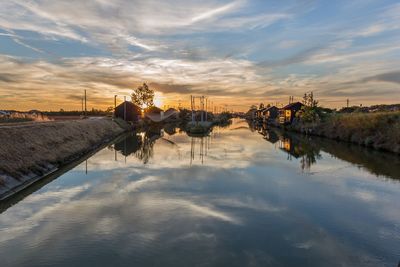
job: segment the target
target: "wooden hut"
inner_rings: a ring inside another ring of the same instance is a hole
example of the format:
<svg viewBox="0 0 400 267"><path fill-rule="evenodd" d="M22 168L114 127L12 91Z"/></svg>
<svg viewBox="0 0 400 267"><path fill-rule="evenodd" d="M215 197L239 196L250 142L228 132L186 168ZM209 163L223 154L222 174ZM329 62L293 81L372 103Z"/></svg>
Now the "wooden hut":
<svg viewBox="0 0 400 267"><path fill-rule="evenodd" d="M135 122L139 121L141 117L142 112L140 107L128 101L125 101L116 107L114 112L115 116L115 117L123 119L126 121Z"/></svg>
<svg viewBox="0 0 400 267"><path fill-rule="evenodd" d="M279 110L279 120L280 124L291 124L293 121L295 117L296 113L300 111L304 105L300 102L296 102L289 104Z"/></svg>
<svg viewBox="0 0 400 267"><path fill-rule="evenodd" d="M254 120L256 117L257 109L251 108L245 115L246 119L250 120Z"/></svg>
<svg viewBox="0 0 400 267"><path fill-rule="evenodd" d="M262 109L258 109L256 112L256 120L258 121L262 121L263 119L263 113L265 109L266 108L260 108Z"/></svg>
<svg viewBox="0 0 400 267"><path fill-rule="evenodd" d="M279 112L279 108L276 107L276 106L272 106L267 108L263 110L263 116L264 122L270 122L275 120L278 116Z"/></svg>

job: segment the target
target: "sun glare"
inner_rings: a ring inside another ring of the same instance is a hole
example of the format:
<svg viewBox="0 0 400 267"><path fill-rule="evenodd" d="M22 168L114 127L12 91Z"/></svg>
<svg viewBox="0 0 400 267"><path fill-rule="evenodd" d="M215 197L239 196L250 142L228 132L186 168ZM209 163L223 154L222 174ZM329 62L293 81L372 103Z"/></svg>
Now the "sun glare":
<svg viewBox="0 0 400 267"><path fill-rule="evenodd" d="M161 92L155 92L154 100L152 101L154 101L154 105L158 107L162 107L163 103L163 97Z"/></svg>

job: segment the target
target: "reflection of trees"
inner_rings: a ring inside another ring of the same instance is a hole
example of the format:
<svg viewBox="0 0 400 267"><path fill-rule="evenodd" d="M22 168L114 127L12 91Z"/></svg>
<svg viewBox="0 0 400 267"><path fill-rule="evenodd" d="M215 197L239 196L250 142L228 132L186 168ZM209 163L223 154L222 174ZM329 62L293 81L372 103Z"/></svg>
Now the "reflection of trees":
<svg viewBox="0 0 400 267"><path fill-rule="evenodd" d="M326 152L340 159L358 166L362 167L366 170L375 175L382 175L396 179L400 179L400 158L395 154L383 152L376 150L370 149L356 145L318 137L312 137L312 141L309 137L303 135L292 133L283 132L275 128L268 128L258 132L268 141L272 143L276 142L274 136L278 136L279 148L286 152L290 161L294 157L300 159L300 166L302 170L310 170L311 166L317 163L318 160L321 159L321 151Z"/></svg>
<svg viewBox="0 0 400 267"><path fill-rule="evenodd" d="M128 156L136 152L142 145L142 139L140 135L132 134L131 134L127 136L123 140L114 144L114 149L117 151L121 152L122 155L127 156Z"/></svg>
<svg viewBox="0 0 400 267"><path fill-rule="evenodd" d="M153 149L155 143L158 138L162 137L161 128L149 128L146 132L142 133L133 133L127 136L121 141L114 144L114 149L119 152L126 157L132 155L133 155L143 162L145 164L147 164L154 154Z"/></svg>
<svg viewBox="0 0 400 267"><path fill-rule="evenodd" d="M251 131L252 132L256 131L257 125L253 122L255 121L250 120L246 120L247 124L248 122L249 128Z"/></svg>
<svg viewBox="0 0 400 267"><path fill-rule="evenodd" d="M317 160L321 158L320 149L306 138L302 136L292 135L280 131L276 129L265 128L258 126L256 126L253 128L265 137L263 138L273 144L278 143L280 149L286 152L288 156L287 159L290 160L293 158L300 159L300 165L302 170L310 170L310 167L317 162Z"/></svg>
<svg viewBox="0 0 400 267"><path fill-rule="evenodd" d="M141 146L139 150L136 151L135 156L145 164L147 164L149 161L153 156L154 152L153 148L156 140L161 137L161 135L157 135L153 133L146 132L142 139L143 141Z"/></svg>
<svg viewBox="0 0 400 267"><path fill-rule="evenodd" d="M321 155L319 149L318 149L311 145L307 145L307 143L301 143L300 146L302 146L302 150L305 152L304 155L303 154L300 161L301 163L301 167L303 171L306 170L310 170L311 165L315 164L317 161L317 159L321 159L322 156Z"/></svg>
<svg viewBox="0 0 400 267"><path fill-rule="evenodd" d="M300 158L300 164L302 170L310 170L311 165L315 164L320 157L321 159L320 150L305 138L290 135L286 134L282 134L279 138L280 138L280 148L288 153L288 159L291 159L291 157Z"/></svg>

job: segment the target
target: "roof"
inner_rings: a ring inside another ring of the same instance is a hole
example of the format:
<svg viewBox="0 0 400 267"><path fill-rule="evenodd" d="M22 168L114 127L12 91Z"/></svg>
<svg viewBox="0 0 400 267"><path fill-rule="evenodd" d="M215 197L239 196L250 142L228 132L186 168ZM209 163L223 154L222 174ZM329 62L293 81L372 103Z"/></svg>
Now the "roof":
<svg viewBox="0 0 400 267"><path fill-rule="evenodd" d="M153 107L146 108L145 113L159 113L163 111L163 110L155 106L151 106Z"/></svg>
<svg viewBox="0 0 400 267"><path fill-rule="evenodd" d="M283 107L282 109L289 109L297 107L301 107L305 105L304 104L300 102L293 102L295 103L291 103Z"/></svg>
<svg viewBox="0 0 400 267"><path fill-rule="evenodd" d="M177 110L173 108L170 108L166 110L165 113L172 112L179 112Z"/></svg>
<svg viewBox="0 0 400 267"><path fill-rule="evenodd" d="M173 109L170 109L168 110L162 114L161 113L160 111L159 113L151 112L146 114L145 117L149 119L154 122L159 122L164 121L178 114L178 111L177 111Z"/></svg>
<svg viewBox="0 0 400 267"><path fill-rule="evenodd" d="M136 110L136 111L140 111L141 113L141 108L137 105L129 101L125 101L123 102L116 107L116 110L119 110L117 109L123 108L123 107L125 103L127 108L132 108Z"/></svg>

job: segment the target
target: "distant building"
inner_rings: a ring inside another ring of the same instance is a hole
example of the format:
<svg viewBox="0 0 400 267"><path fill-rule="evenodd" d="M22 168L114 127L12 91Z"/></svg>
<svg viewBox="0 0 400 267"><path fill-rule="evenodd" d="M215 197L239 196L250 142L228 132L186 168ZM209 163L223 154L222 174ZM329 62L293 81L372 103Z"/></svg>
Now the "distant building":
<svg viewBox="0 0 400 267"><path fill-rule="evenodd" d="M270 106L272 107L265 108L263 112L263 116L264 122L273 121L278 117L279 112L279 108L278 108L275 106Z"/></svg>
<svg viewBox="0 0 400 267"><path fill-rule="evenodd" d="M284 107L280 109L279 114L279 120L280 124L291 124L293 121L297 112L299 112L304 106L305 105L300 102L296 102L289 104Z"/></svg>
<svg viewBox="0 0 400 267"><path fill-rule="evenodd" d="M153 108L148 109L145 114L145 118L157 123L160 122L169 122L177 120L179 117L179 112L176 110L172 108L171 108L164 112L162 109L155 107L151 107Z"/></svg>
<svg viewBox="0 0 400 267"><path fill-rule="evenodd" d="M255 114L256 114L256 118L258 121L262 121L263 117L263 113L265 109L266 108L260 108L262 109L258 109Z"/></svg>
<svg viewBox="0 0 400 267"><path fill-rule="evenodd" d="M163 110L162 109L155 106L150 107L145 109L145 114L161 114L162 111L163 113Z"/></svg>
<svg viewBox="0 0 400 267"><path fill-rule="evenodd" d="M249 110L246 114L246 116L245 114L246 119L253 120L256 118L257 109L252 108L252 109Z"/></svg>
<svg viewBox="0 0 400 267"><path fill-rule="evenodd" d="M126 121L135 122L139 121L141 117L142 112L140 107L128 101L125 101L116 107L114 112L115 116L115 117L123 119Z"/></svg>

